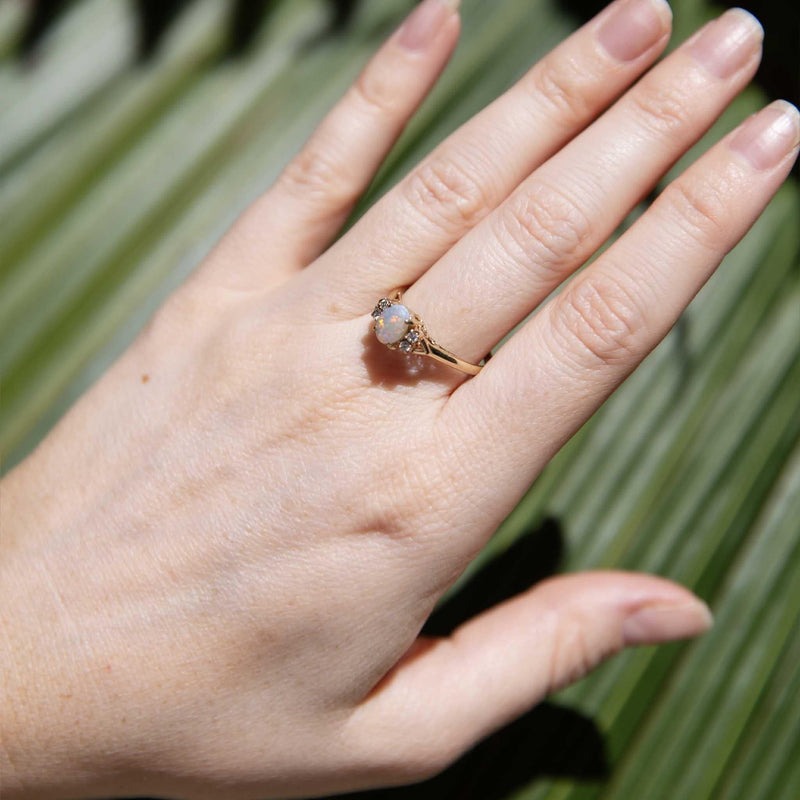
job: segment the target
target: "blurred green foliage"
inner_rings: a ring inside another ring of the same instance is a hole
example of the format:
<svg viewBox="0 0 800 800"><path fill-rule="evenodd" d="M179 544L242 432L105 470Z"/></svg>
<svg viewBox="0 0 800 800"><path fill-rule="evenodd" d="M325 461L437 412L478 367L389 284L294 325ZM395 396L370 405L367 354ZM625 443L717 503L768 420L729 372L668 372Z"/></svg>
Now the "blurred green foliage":
<svg viewBox="0 0 800 800"><path fill-rule="evenodd" d="M659 572L692 587L710 602L718 617L715 628L697 643L626 652L552 701L594 722L602 738L608 774L577 780L585 739L549 717L547 738L558 743L558 767L536 761L536 737L514 744L514 781L491 771L508 768L509 755L490 750L457 766L465 777L452 797L480 797L476 768L508 797L541 800L590 798L770 800L800 798L800 484L800 246L798 185L790 182L692 305L672 334L554 460L452 593L466 592L486 565L510 552L546 518L558 519L563 540L562 568L619 567ZM7 468L31 449L69 405L117 356L169 291L191 270L236 215L267 186L409 4L400 0L362 3L347 30L330 34L330 7L313 0L279 2L240 58L225 58L225 3L208 0L188 4L149 60L136 64L137 30L130 5L120 0L75 1L39 42L34 57L22 63L13 56L23 30L23 3L0 4L0 375L2 382L0 441ZM362 207L373 200L446 134L485 104L577 24L552 0L463 0L464 34L454 62L395 150ZM733 104L700 147L704 147L765 101L751 88ZM711 15L713 9L689 0L675 0L676 42Z"/></svg>

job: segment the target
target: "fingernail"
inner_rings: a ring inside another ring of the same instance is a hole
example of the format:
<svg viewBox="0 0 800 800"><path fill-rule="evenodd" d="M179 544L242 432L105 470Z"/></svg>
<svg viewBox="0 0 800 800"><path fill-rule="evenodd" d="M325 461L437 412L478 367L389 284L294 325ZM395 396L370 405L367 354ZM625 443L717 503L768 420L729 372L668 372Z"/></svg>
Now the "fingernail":
<svg viewBox="0 0 800 800"><path fill-rule="evenodd" d="M707 605L697 597L691 601L679 603L661 603L644 606L628 617L623 624L623 634L627 645L657 644L663 642L694 637L708 630L713 622L713 617Z"/></svg>
<svg viewBox="0 0 800 800"><path fill-rule="evenodd" d="M622 61L631 61L645 52L661 39L669 28L671 19L671 10L666 0L625 0L619 6L613 9L611 14L598 30L597 36L600 43L612 57Z"/></svg>
<svg viewBox="0 0 800 800"><path fill-rule="evenodd" d="M800 141L800 115L796 107L785 101L780 100L771 104L743 123L730 141L730 148L745 157L753 167L759 170L769 169L776 166L791 152L797 148Z"/></svg>
<svg viewBox="0 0 800 800"><path fill-rule="evenodd" d="M432 42L443 25L457 9L460 4L460 0L424 0L414 10L401 26L399 33L399 43L404 47L413 51L423 50Z"/></svg>
<svg viewBox="0 0 800 800"><path fill-rule="evenodd" d="M719 78L728 78L749 61L760 46L763 39L763 29L755 17L743 9L735 8L708 24L690 44L688 52L709 72Z"/></svg>

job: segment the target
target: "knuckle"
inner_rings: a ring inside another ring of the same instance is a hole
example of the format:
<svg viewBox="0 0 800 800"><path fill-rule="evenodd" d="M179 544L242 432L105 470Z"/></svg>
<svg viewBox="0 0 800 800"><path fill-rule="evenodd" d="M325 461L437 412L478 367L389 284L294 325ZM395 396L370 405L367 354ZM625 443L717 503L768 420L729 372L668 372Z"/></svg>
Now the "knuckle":
<svg viewBox="0 0 800 800"><path fill-rule="evenodd" d="M648 85L643 85L630 94L630 102L640 123L649 133L661 138L670 137L677 131L687 127L691 120L691 108L687 100L687 89L676 85L653 82Z"/></svg>
<svg viewBox="0 0 800 800"><path fill-rule="evenodd" d="M419 456L426 451L420 447L406 444L407 453L403 452L397 454L392 485L388 492L385 486L373 495L364 491L361 504L367 513L366 520L371 530L381 530L384 537L399 543L408 548L412 555L421 549L426 551L438 541L444 541L453 529L453 508L446 498L452 497L453 487L463 485L459 467L451 465L447 452L437 452L436 457L423 459Z"/></svg>
<svg viewBox="0 0 800 800"><path fill-rule="evenodd" d="M668 216L678 224L682 230L692 237L695 241L704 247L715 249L727 238L725 219L726 209L724 198L718 189L701 180L678 180L669 185L661 194L660 201L667 208Z"/></svg>
<svg viewBox="0 0 800 800"><path fill-rule="evenodd" d="M531 91L539 103L543 99L555 113L554 118L566 126L571 127L581 122L591 115L592 104L586 83L586 76L572 59L558 58L551 56L543 61L540 66L533 69L529 76Z"/></svg>
<svg viewBox="0 0 800 800"><path fill-rule="evenodd" d="M339 198L345 202L355 200L355 194L352 181L340 162L312 140L289 163L279 177L278 184L294 195L299 195L307 199L320 199L329 200Z"/></svg>
<svg viewBox="0 0 800 800"><path fill-rule="evenodd" d="M225 298L223 294L205 290L198 282L190 280L177 289L156 311L141 331L140 339L158 350L163 348L163 342L179 336L182 341L196 343L203 340L207 330L216 327L224 312Z"/></svg>
<svg viewBox="0 0 800 800"><path fill-rule="evenodd" d="M591 627L591 623L578 611L574 609L552 621L553 627L546 678L547 694L556 692L582 678L595 668L608 653L596 643L591 641L587 632Z"/></svg>
<svg viewBox="0 0 800 800"><path fill-rule="evenodd" d="M357 102L370 110L382 115L394 116L397 111L399 93L386 74L382 72L366 69L358 77L350 89L351 95Z"/></svg>
<svg viewBox="0 0 800 800"><path fill-rule="evenodd" d="M536 269L560 273L565 263L573 258L584 242L592 239L592 224L588 214L564 191L548 184L538 183L531 191L508 203L498 216L500 226L499 237L511 257Z"/></svg>
<svg viewBox="0 0 800 800"><path fill-rule="evenodd" d="M609 366L629 364L639 354L641 333L645 325L646 317L641 302L619 279L606 275L594 275L578 279L557 297L554 307L553 326L567 349L580 357L588 355L592 362L599 362Z"/></svg>
<svg viewBox="0 0 800 800"><path fill-rule="evenodd" d="M411 203L429 219L439 224L450 226L454 225L459 229L472 227L487 213L489 206L484 190L476 176L456 161L442 156L435 156L421 165L410 175L406 186L407 196Z"/></svg>

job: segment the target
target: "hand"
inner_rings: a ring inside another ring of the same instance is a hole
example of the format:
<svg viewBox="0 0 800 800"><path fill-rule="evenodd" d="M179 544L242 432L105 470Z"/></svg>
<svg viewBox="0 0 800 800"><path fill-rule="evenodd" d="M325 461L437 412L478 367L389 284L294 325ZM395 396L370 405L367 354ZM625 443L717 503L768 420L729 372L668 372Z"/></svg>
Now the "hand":
<svg viewBox="0 0 800 800"><path fill-rule="evenodd" d="M271 190L247 211L190 280L171 297L125 355L64 418L39 449L3 481L2 599L4 687L2 770L4 797L146 795L192 798L298 797L421 779L622 647L698 635L711 621L704 605L686 590L657 577L613 572L558 576L465 624L447 639L417 638L436 601L482 547L554 453L658 342L726 253L747 230L786 176L798 150L798 114L787 104L774 104L743 124L690 167L617 242L532 316L473 379L431 360L389 351L375 340L370 313L377 299L397 286L437 340L464 359L478 361L582 264L751 79L759 60L761 29L744 11L728 12L644 75L668 42L669 10L661 0L618 1L552 52L505 94L445 141L338 242L329 245L404 124L435 80L456 43L459 24L452 2L428 0L384 46Z"/></svg>

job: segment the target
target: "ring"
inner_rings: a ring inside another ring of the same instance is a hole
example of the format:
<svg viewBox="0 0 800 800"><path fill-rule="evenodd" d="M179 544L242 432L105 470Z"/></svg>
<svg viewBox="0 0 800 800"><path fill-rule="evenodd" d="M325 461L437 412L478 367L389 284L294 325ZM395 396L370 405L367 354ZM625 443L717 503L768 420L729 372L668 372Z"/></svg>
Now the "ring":
<svg viewBox="0 0 800 800"><path fill-rule="evenodd" d="M418 316L402 303L403 289L396 289L388 296L380 299L372 312L374 322L373 329L378 340L391 349L397 349L407 354L423 355L450 366L469 375L477 375L491 356L491 351L483 360L483 364L472 364L461 359L435 342Z"/></svg>

